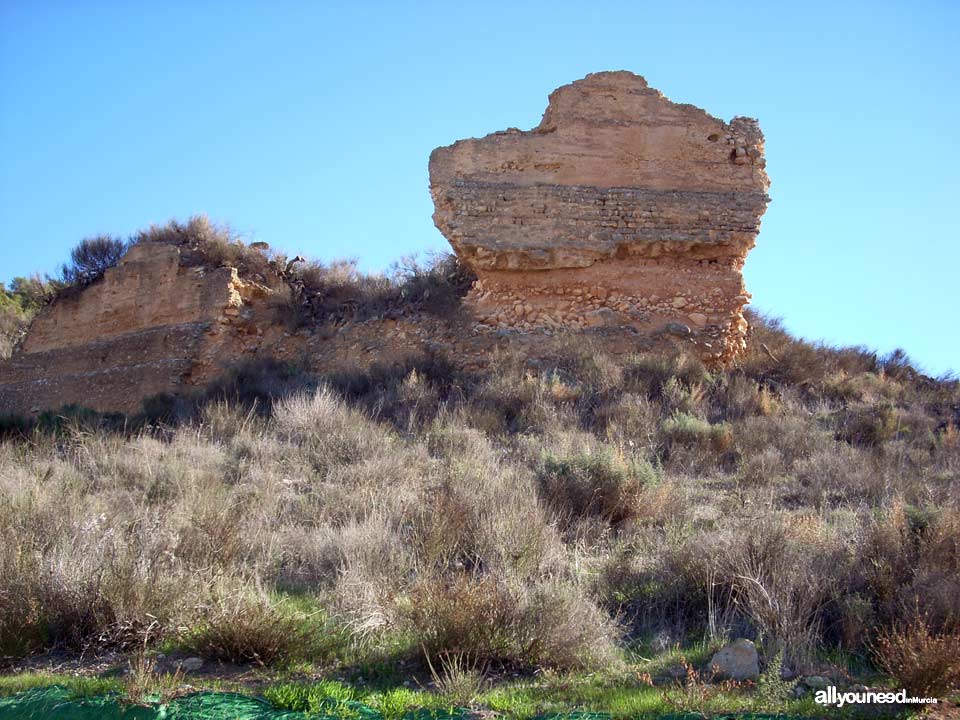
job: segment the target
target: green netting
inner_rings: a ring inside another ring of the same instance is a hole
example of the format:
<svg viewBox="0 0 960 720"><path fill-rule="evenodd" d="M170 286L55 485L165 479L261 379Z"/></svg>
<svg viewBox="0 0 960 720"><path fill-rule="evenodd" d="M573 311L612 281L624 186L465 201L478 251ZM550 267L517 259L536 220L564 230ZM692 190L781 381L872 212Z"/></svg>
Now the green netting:
<svg viewBox="0 0 960 720"><path fill-rule="evenodd" d="M136 705L121 702L117 695L108 695L90 698L77 698L67 689L61 687L36 688L7 698L0 698L0 719L5 720L269 720L302 720L307 717L304 713L279 711L263 699L231 693L199 693L179 698L166 704Z"/></svg>
<svg viewBox="0 0 960 720"><path fill-rule="evenodd" d="M263 699L234 693L204 692L177 698L165 704L135 705L124 703L117 694L88 698L78 698L68 689L57 686L34 689L0 699L0 720L307 720L384 720L377 710L358 702L329 700L319 707L318 712L308 713L279 710ZM449 710L414 710L405 714L403 720L464 720L468 713L461 708ZM609 713L571 712L540 715L532 720L611 720ZM760 714L713 715L711 720L791 720L788 716ZM660 720L700 720L702 715L688 713L664 715Z"/></svg>

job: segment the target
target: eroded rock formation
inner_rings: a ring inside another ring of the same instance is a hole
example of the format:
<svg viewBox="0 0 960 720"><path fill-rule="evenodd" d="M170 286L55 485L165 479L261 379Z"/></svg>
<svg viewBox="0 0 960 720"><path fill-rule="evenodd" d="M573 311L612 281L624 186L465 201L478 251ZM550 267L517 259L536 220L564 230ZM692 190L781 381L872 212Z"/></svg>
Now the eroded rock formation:
<svg viewBox="0 0 960 720"><path fill-rule="evenodd" d="M509 130L435 149L430 158L430 185L435 204L434 221L458 254L479 276L467 299L484 328L628 326L647 333L686 336L706 359L724 364L742 350L747 326L741 311L748 299L741 272L747 253L753 246L768 199L762 134L755 119L736 118L728 124L693 106L674 103L629 71L595 73L553 92L541 123L531 131Z"/></svg>

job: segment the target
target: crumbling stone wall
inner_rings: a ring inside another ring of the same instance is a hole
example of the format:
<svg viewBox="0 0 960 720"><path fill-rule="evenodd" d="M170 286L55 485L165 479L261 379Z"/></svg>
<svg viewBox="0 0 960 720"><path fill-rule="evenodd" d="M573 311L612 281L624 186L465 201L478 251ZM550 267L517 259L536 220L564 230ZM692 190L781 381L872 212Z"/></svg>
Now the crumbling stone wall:
<svg viewBox="0 0 960 720"><path fill-rule="evenodd" d="M159 393L190 395L244 359L260 356L299 360L313 372L350 371L425 353L440 353L469 369L488 366L514 351L531 360L550 350L543 338L561 329L585 334L581 339L618 355L680 343L694 348L707 360L726 363L742 349L746 327L741 308L749 299L740 274L768 200L762 137L755 121L738 118L727 124L692 106L674 104L633 74L621 72L595 74L554 91L540 126L529 132L511 130L437 149L429 159L435 223L478 277L466 299L470 319L430 317L417 311L366 318L316 317L298 329L284 323L283 306L303 300L301 287L268 262L270 277L240 276L234 267L208 267L189 247L155 241L137 244L98 282L43 309L11 361L0 362L0 413L31 414L73 403L103 411L138 412L144 399Z"/></svg>
<svg viewBox="0 0 960 720"><path fill-rule="evenodd" d="M108 269L102 279L78 293L63 296L39 313L23 343L10 360L0 364L0 414L29 414L73 403L103 411L138 412L144 399L160 393L183 394L212 380L230 365L276 343L285 330L276 322L272 299L278 294L259 284L242 280L233 267L209 268L184 266L178 248L160 242L134 245L115 268Z"/></svg>
<svg viewBox="0 0 960 720"><path fill-rule="evenodd" d="M628 326L645 333L670 333L685 336L705 359L725 364L743 350L746 328L741 309L749 299L741 273L746 254L753 246L768 199L762 135L755 120L738 117L728 124L695 107L673 103L632 72L597 73L554 91L540 126L528 132L513 129L439 148L430 157L430 175L436 225L479 277L467 299L483 330L510 328L526 331L562 327Z"/></svg>

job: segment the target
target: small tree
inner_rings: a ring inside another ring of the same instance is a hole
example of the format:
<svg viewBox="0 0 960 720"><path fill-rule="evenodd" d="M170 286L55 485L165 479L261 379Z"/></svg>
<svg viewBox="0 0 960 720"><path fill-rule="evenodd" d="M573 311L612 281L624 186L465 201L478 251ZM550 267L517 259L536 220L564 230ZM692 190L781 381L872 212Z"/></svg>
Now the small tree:
<svg viewBox="0 0 960 720"><path fill-rule="evenodd" d="M9 290L6 290L6 295L16 302L23 311L32 313L44 305L50 298L55 291L49 277L44 278L37 274L31 277L17 276L11 281Z"/></svg>
<svg viewBox="0 0 960 720"><path fill-rule="evenodd" d="M71 252L71 262L62 267L62 279L65 284L75 286L82 286L90 284L100 278L108 268L116 266L127 248L127 244L119 238L103 235L82 240Z"/></svg>

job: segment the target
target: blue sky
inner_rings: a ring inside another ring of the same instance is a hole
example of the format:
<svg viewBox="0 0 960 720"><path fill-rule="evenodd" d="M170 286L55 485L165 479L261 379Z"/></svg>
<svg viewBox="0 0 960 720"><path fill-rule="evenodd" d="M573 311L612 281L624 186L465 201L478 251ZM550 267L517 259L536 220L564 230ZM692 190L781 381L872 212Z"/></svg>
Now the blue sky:
<svg viewBox="0 0 960 720"><path fill-rule="evenodd" d="M551 90L595 70L626 69L639 73L674 101L691 102L726 120L740 114L759 118L766 137L772 201L745 271L755 307L784 317L788 328L805 337L890 351L899 345L933 374L960 368L960 326L956 311L960 260L956 214L960 206L960 3L953 2L588 2L228 2L49 2L0 0L0 281L36 271L53 271L80 238L99 233L128 234L143 226L204 212L253 239L322 259L357 257L366 270L382 269L403 255L447 247L431 220L426 159L434 147L513 126L527 129L538 123Z"/></svg>

